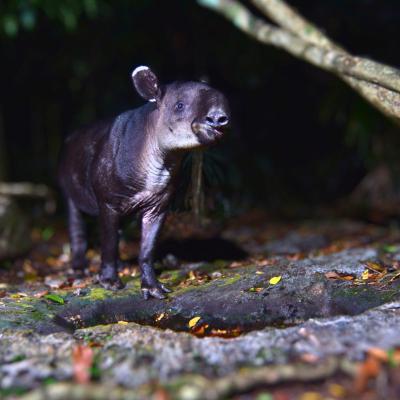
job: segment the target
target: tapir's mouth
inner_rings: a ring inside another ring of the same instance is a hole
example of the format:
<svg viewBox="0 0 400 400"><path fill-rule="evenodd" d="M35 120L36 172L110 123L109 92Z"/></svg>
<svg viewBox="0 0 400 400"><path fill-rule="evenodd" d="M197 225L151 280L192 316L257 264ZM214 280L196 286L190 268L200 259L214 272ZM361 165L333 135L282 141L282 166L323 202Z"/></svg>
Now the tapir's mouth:
<svg viewBox="0 0 400 400"><path fill-rule="evenodd" d="M192 129L193 131L197 136L201 144L211 144L221 139L224 134L224 132L222 128L218 129L209 125L204 123L194 122L192 124Z"/></svg>

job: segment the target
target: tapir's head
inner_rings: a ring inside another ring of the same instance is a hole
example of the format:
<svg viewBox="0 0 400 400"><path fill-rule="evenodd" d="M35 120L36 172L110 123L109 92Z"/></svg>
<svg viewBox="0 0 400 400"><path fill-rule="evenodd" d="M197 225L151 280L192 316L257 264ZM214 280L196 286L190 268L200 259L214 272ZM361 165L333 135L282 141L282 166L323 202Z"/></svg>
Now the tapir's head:
<svg viewBox="0 0 400 400"><path fill-rule="evenodd" d="M223 94L204 83L196 82L178 82L166 85L160 85L157 77L147 66L140 66L135 69L132 74L133 83L138 93L146 100L156 104L157 122L157 130L154 134L158 135L157 139L163 149L168 150L190 149L200 147L214 143L223 136L223 130L229 123L229 110L227 100Z"/></svg>

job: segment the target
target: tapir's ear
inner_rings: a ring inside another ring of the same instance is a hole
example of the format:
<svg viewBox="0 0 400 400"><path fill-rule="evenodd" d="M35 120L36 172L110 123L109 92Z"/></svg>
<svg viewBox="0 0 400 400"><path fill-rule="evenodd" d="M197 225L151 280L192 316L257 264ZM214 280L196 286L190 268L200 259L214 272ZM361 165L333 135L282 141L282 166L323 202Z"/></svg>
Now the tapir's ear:
<svg viewBox="0 0 400 400"><path fill-rule="evenodd" d="M135 87L138 93L145 99L152 102L155 102L159 100L161 91L160 90L157 76L153 73L149 67L145 66L138 66L132 73L132 79Z"/></svg>

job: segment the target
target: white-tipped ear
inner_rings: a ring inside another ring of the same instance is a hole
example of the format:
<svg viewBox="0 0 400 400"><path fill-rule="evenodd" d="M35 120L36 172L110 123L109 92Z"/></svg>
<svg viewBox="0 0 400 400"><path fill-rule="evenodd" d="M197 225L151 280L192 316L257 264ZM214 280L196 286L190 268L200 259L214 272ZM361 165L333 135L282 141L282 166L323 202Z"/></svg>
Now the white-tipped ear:
<svg viewBox="0 0 400 400"><path fill-rule="evenodd" d="M155 75L149 67L145 66L137 66L132 73L132 79L135 87L137 91L144 99L148 101L155 102L159 100L161 92L160 90L157 76Z"/></svg>

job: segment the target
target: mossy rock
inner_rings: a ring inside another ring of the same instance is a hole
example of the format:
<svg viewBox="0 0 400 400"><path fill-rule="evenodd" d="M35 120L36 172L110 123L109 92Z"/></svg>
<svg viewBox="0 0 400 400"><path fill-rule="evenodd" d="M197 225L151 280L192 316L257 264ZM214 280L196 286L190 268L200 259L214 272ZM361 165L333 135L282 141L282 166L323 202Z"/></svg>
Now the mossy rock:
<svg viewBox="0 0 400 400"><path fill-rule="evenodd" d="M3 196L0 195L0 261L16 257L28 251L31 245L29 226L29 221L25 214L20 209L12 198Z"/></svg>

